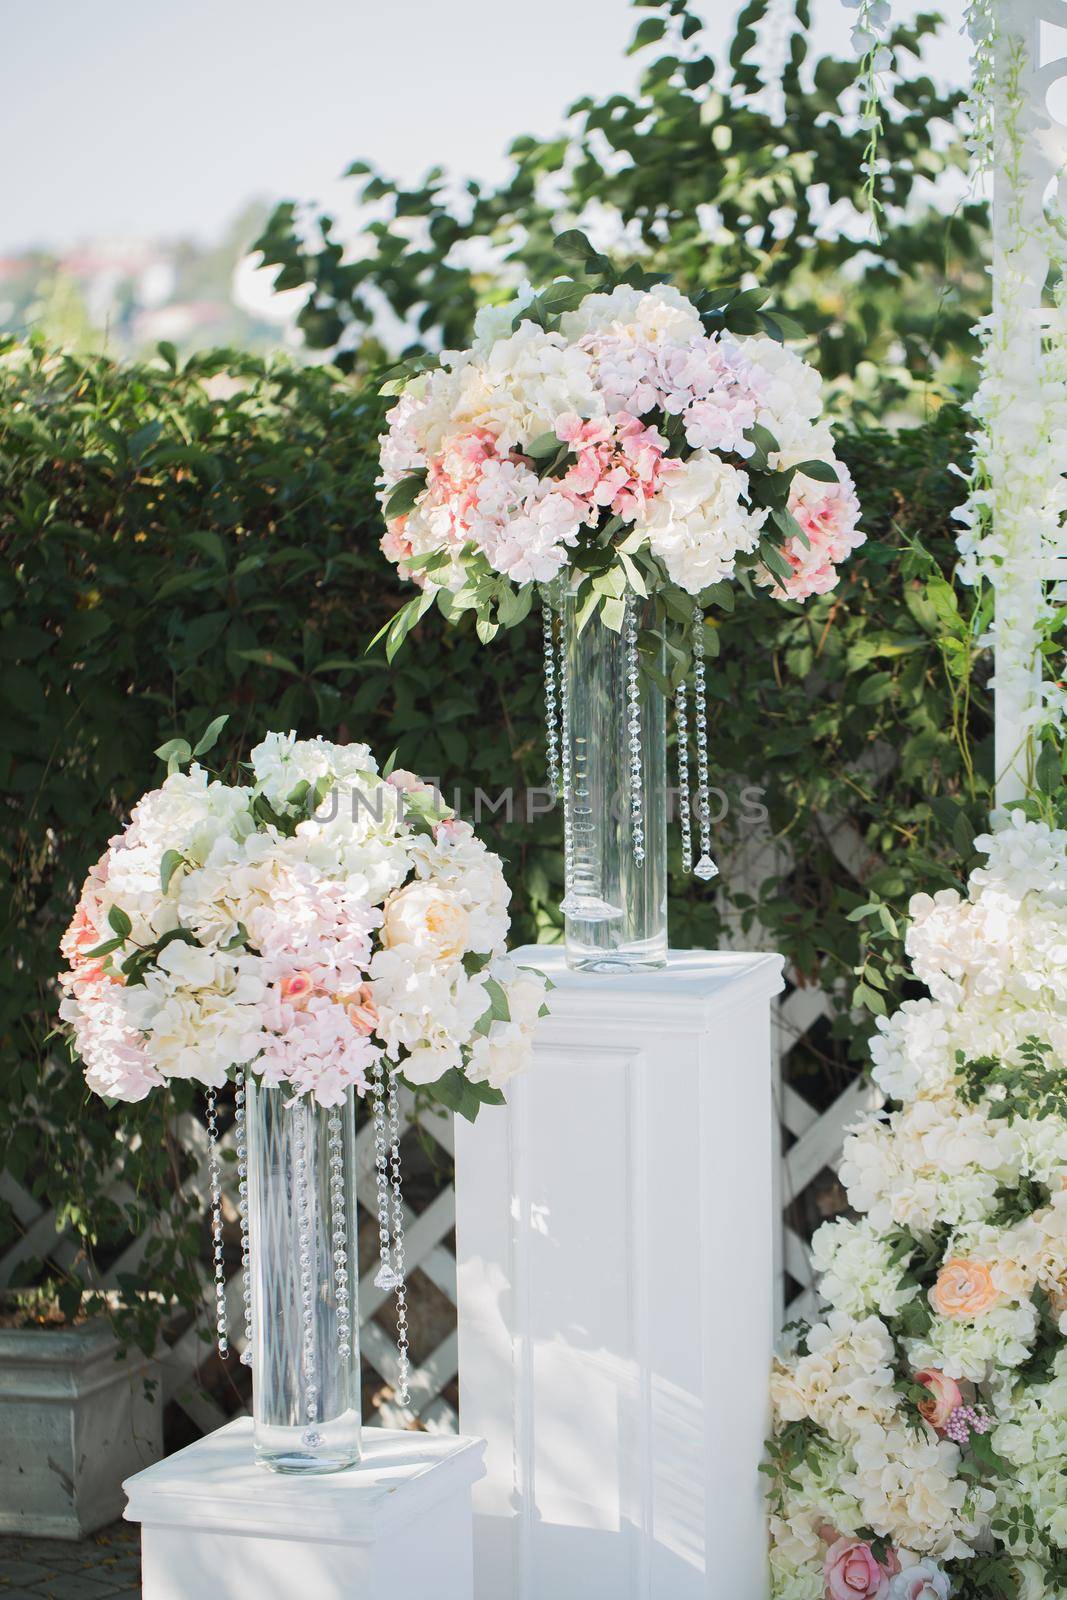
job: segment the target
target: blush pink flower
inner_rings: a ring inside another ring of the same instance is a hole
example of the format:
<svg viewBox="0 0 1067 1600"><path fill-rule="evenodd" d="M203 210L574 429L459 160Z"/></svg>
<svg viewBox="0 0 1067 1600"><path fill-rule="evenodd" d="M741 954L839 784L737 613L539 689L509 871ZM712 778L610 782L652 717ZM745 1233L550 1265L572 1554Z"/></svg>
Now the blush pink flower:
<svg viewBox="0 0 1067 1600"><path fill-rule="evenodd" d="M348 1020L357 1033L365 1037L373 1033L378 1020L378 1013L373 1001L371 986L365 983L354 993L341 997Z"/></svg>
<svg viewBox="0 0 1067 1600"><path fill-rule="evenodd" d="M586 523L593 526L604 508L628 522L633 521L656 494L665 475L680 465L674 458L667 457L668 441L656 430L628 412L618 412L609 422L585 421L570 413L557 420L557 438L570 445L578 459L561 480L561 489L583 503Z"/></svg>
<svg viewBox="0 0 1067 1600"><path fill-rule="evenodd" d="M782 584L765 569L758 574L758 581L793 599L800 600L832 590L838 582L837 565L865 541L865 536L857 527L860 507L850 475L841 463L833 463L840 479L836 484L821 483L797 472L791 486L788 508L802 530L804 538L795 535L787 541L782 552L791 569L791 576Z"/></svg>
<svg viewBox="0 0 1067 1600"><path fill-rule="evenodd" d="M893 1552L885 1567L876 1559L868 1543L846 1536L838 1539L827 1551L824 1564L827 1600L887 1600L890 1577L900 1570L899 1561Z"/></svg>
<svg viewBox="0 0 1067 1600"><path fill-rule="evenodd" d="M304 1008L314 991L315 986L311 975L305 971L298 971L280 979L279 990L281 999L295 1008Z"/></svg>
<svg viewBox="0 0 1067 1600"><path fill-rule="evenodd" d="M955 1409L963 1404L963 1397L957 1381L937 1369L929 1368L915 1373L914 1382L928 1390L928 1398L918 1402L917 1408L924 1419L939 1432L943 1432L946 1424Z"/></svg>

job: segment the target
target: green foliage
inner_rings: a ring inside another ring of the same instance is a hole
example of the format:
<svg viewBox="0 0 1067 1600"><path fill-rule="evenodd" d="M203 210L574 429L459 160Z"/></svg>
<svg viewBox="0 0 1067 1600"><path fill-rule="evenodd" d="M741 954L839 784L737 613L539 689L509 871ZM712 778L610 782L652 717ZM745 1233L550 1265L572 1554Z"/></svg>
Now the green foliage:
<svg viewBox="0 0 1067 1600"><path fill-rule="evenodd" d="M1052 1115L1067 1119L1067 1082L1048 1042L1031 1036L1019 1046L1019 1063L1009 1063L992 1056L969 1060L958 1053L959 1096L967 1103L973 1105L984 1099L986 1112L991 1118L1006 1119L1010 1124L1018 1117L1043 1120Z"/></svg>
<svg viewBox="0 0 1067 1600"><path fill-rule="evenodd" d="M781 84L781 112L769 110L756 30L767 5L754 0L739 15L724 77L712 55L719 42L696 14L670 0L652 0L630 48L649 56L637 93L582 98L571 108L564 130L542 140L525 134L510 145L511 170L499 186L456 182L437 167L408 189L359 160L348 171L358 182L360 221L356 243L346 250L355 229L322 215L309 238L294 201L277 206L257 244L280 289L309 289L298 323L311 348L332 349L351 322L364 339L363 349L348 331L340 365L360 366L374 350L375 308L383 299L407 327L411 353L439 340L452 349L466 344L474 312L521 277L547 285L561 268L555 234L577 222L615 240L609 252L614 262L667 276L688 294L754 279L819 340L819 367L844 397L882 417L885 405L913 393L915 384L942 386L964 374L972 324L984 310L987 289L978 254L986 217L980 204L961 203L949 217L930 202L928 184L964 158L958 138L961 96L939 94L918 60L939 19L930 13L893 29L894 89L879 137L880 238L874 238L865 218L867 131L859 126L860 62L809 57L807 0L793 0L797 25Z"/></svg>
<svg viewBox="0 0 1067 1600"><path fill-rule="evenodd" d="M523 792L543 784L542 694L537 629L532 620L483 647L468 617L453 627L430 615L393 664L363 646L397 607L397 576L378 548L381 522L372 491L382 404L350 377L225 353L131 367L15 347L0 357L0 773L4 790L0 903L10 960L0 998L5 1100L0 1117L0 1165L61 1212L94 1261L106 1265L149 1217L165 1211L171 1223L125 1280L131 1335L149 1343L161 1313L148 1291L166 1290L190 1307L203 1218L180 1190L187 1174L172 1120L194 1104L184 1085L135 1107L109 1109L86 1094L80 1071L47 1037L55 1024L58 944L86 869L162 771L156 751L180 761L214 735L212 763L278 727L368 740L378 754L437 779L473 821L476 798L516 790L512 809L482 810L479 828L506 860L516 941L557 938L561 867L558 814L525 815ZM892 913L918 888L953 881L955 841L947 819L965 813L973 832L988 802L984 765L967 754L989 734L985 690L972 665L973 618L945 601L955 484L945 467L966 454L960 417L947 409L913 432L848 434L840 447L857 480L870 536L836 594L786 606L761 591L708 631L723 643L708 672L715 774L732 807L719 830L720 854L775 833L793 862L743 893L730 873L719 894L677 876L670 918L676 945L715 945L729 914L745 936L759 918L805 981L838 987L841 1009L818 1070L859 1052L865 1031L848 1010L856 981L893 1005L899 997L899 937L863 956L864 923L849 914L874 903ZM110 1174L122 1170L124 1198L104 1200ZM29 1261L23 1279L64 1273Z"/></svg>
<svg viewBox="0 0 1067 1600"><path fill-rule="evenodd" d="M189 1174L174 1120L196 1106L187 1085L134 1107L109 1109L86 1093L81 1071L54 1038L58 945L85 873L141 793L164 776L156 752L175 765L192 754L182 731L196 729L200 752L226 750L243 751L271 727L367 738L374 748L430 775L494 791L538 782L543 757L534 732L539 688L522 640L487 659L473 636L438 632L393 669L363 646L398 600L394 575L378 549L378 513L372 494L380 402L327 368L300 369L224 352L180 364L167 348L155 364L129 367L9 345L0 355L0 788L0 912L9 959L0 995L4 1098L0 1119L0 1164L71 1227L84 1255L70 1275L54 1262L26 1261L21 1279L63 1278L70 1315L79 1278L113 1262L129 1239L162 1213L171 1223L124 1279L126 1334L150 1346L162 1315L152 1293L171 1292L186 1308L197 1304L196 1267L204 1220L181 1188ZM515 911L520 936L550 930L558 856L556 819L543 817L508 834L515 880L527 888ZM0 1244L18 1231L13 1217L0 1209ZM105 1196L117 1174L124 1179L122 1199Z"/></svg>

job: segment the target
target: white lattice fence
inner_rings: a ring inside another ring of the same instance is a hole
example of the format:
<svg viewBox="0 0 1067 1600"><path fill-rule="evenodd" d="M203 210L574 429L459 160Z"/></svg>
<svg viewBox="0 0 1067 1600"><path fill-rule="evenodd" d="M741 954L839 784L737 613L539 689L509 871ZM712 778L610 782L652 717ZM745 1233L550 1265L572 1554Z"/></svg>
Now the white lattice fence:
<svg viewBox="0 0 1067 1600"><path fill-rule="evenodd" d="M77 1237L68 1229L60 1229L54 1208L44 1207L8 1173L0 1173L0 1199L10 1207L21 1234L0 1260L0 1288L8 1286L16 1269L27 1260L49 1260L65 1271L77 1271L90 1288L106 1292L117 1288L121 1276L137 1267L148 1239L134 1239L104 1275L88 1275ZM409 1277L419 1270L454 1308L456 1301L456 1266L454 1254L446 1242L455 1224L454 1186L449 1181L419 1215L405 1207L405 1252ZM456 1428L455 1412L442 1393L458 1376L457 1338L454 1326L429 1354L412 1369L409 1380L411 1404L407 1411L386 1399L379 1409L378 1419L387 1426L406 1426L416 1421L429 1430ZM211 1431L227 1419L227 1414L198 1381L198 1372L210 1348L200 1335L205 1322L199 1318L160 1353L165 1399L175 1401L200 1431ZM397 1381L397 1351L389 1334L373 1319L386 1297L373 1283L374 1267L359 1282L362 1357L391 1389ZM208 1205L207 1131L195 1117L185 1116L178 1125L179 1140L194 1157L195 1168L185 1187ZM372 1125L367 1121L357 1134L357 1197L360 1208L374 1216L376 1197ZM453 1152L452 1118L432 1115L420 1117L421 1128L451 1157ZM240 1349L242 1286L239 1270L227 1279L227 1300L235 1349ZM401 1100L402 1129L411 1127L414 1108L409 1094ZM118 1179L108 1194L117 1201L133 1197ZM205 1312L211 1297L206 1266L202 1270ZM219 1141L222 1151L232 1148L232 1130Z"/></svg>
<svg viewBox="0 0 1067 1600"><path fill-rule="evenodd" d="M790 989L778 1003L774 1021L774 1052L777 1129L780 1150L778 1199L781 1223L775 1265L780 1323L813 1316L817 1306L808 1240L795 1227L795 1216L812 1185L839 1160L845 1131L867 1110L881 1105L882 1097L870 1082L858 1074L828 1106L815 1106L799 1089L804 1077L793 1068L821 1023L833 1017L832 996L820 987L804 984L788 965L784 974ZM726 869L732 891L759 903L761 885L768 881L777 886L787 883L794 862L789 848L776 838L756 836L740 842ZM849 818L820 818L824 839L841 865L860 884L878 862ZM762 939L758 927L743 927L737 915L728 917L726 942L736 948L773 947L773 935ZM868 758L873 771L882 771L893 758L891 752L876 751ZM790 1283L800 1288L792 1293Z"/></svg>

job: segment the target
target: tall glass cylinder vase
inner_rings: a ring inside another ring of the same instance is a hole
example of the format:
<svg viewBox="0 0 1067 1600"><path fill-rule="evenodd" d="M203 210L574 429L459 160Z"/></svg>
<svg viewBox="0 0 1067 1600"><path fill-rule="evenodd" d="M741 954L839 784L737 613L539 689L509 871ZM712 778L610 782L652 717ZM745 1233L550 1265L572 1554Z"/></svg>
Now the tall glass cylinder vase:
<svg viewBox="0 0 1067 1600"><path fill-rule="evenodd" d="M306 1095L294 1100L289 1090L247 1083L248 1209L252 1303L252 1355L254 1442L256 1459L276 1472L335 1472L358 1461L361 1453L361 1392L358 1336L354 1090L338 1108L322 1108Z"/></svg>
<svg viewBox="0 0 1067 1600"><path fill-rule="evenodd" d="M566 892L564 901L566 954L570 967L607 972L661 968L667 961L667 924L665 704L663 694L639 666L634 635L651 621L646 603L631 596L625 627L617 633L595 618L579 631L573 597L562 600L561 765L564 791Z"/></svg>

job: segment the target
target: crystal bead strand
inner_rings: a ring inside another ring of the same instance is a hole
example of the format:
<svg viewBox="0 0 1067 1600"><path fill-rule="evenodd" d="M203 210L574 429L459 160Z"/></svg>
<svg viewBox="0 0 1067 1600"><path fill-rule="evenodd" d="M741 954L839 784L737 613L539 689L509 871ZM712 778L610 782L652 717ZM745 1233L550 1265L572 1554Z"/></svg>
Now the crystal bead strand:
<svg viewBox="0 0 1067 1600"><path fill-rule="evenodd" d="M564 861L564 897L559 908L566 914L571 914L576 902L574 876L575 872L573 809L574 800L571 749L571 711L570 678L564 630L561 629L559 653L560 748L559 757L563 805ZM561 581L558 591L561 609L566 603Z"/></svg>
<svg viewBox="0 0 1067 1600"><path fill-rule="evenodd" d="M636 610L633 596L628 591L624 607L624 623L630 787L630 805L633 857L638 864L643 862L645 853L642 739Z"/></svg>
<svg viewBox="0 0 1067 1600"><path fill-rule="evenodd" d="M684 677L676 688L675 697L678 778L682 856L682 867L685 872L692 871L692 816L689 771L689 741L687 687Z"/></svg>
<svg viewBox="0 0 1067 1600"><path fill-rule="evenodd" d="M209 1152L208 1167L211 1216L217 1345L219 1356L225 1360L229 1356L225 1269L223 1255L222 1198L221 1175L218 1150L217 1091L212 1086L206 1093L206 1116Z"/></svg>
<svg viewBox="0 0 1067 1600"><path fill-rule="evenodd" d="M342 1121L339 1111L335 1108L330 1112L327 1123L329 1152L331 1231L337 1323L338 1356L343 1362L351 1353L351 1330L347 1259L347 1236Z"/></svg>
<svg viewBox="0 0 1067 1600"><path fill-rule="evenodd" d="M410 1403L407 1311L404 1272L404 1236L401 1176L400 1137L397 1074L394 1070L389 1079L388 1107L393 1213L393 1258L396 1281L398 1368L397 1397L401 1405L407 1407Z"/></svg>
<svg viewBox="0 0 1067 1600"><path fill-rule="evenodd" d="M248 1189L246 1092L244 1072L239 1068L235 1074L235 1135L238 1181L238 1211L240 1228L242 1289L245 1344L240 1357L240 1363L249 1367L252 1363L252 1327L250 1253L250 1242L248 1212Z"/></svg>
<svg viewBox="0 0 1067 1600"><path fill-rule="evenodd" d="M711 833L709 772L704 631L704 619L702 610L698 605L693 612L693 631L694 683L698 792L698 814L701 855L694 869L695 875L707 882L718 874L718 868L711 856Z"/></svg>
<svg viewBox="0 0 1067 1600"><path fill-rule="evenodd" d="M558 795L560 774L555 631L554 617L551 605L546 598L542 604L544 673L546 726L547 783L553 799Z"/></svg>
<svg viewBox="0 0 1067 1600"><path fill-rule="evenodd" d="M392 1267L388 1175L388 1160L386 1138L386 1087L384 1066L380 1060L373 1069L371 1089L374 1137L380 1265L373 1281L376 1287L387 1294L396 1287L396 1275Z"/></svg>
<svg viewBox="0 0 1067 1600"><path fill-rule="evenodd" d="M302 1328L303 1374L303 1400L306 1426L300 1440L306 1447L315 1447L323 1442L322 1434L315 1429L318 1389L316 1373L312 1262L312 1223L309 1172L309 1106L302 1099L292 1107L294 1148Z"/></svg>

